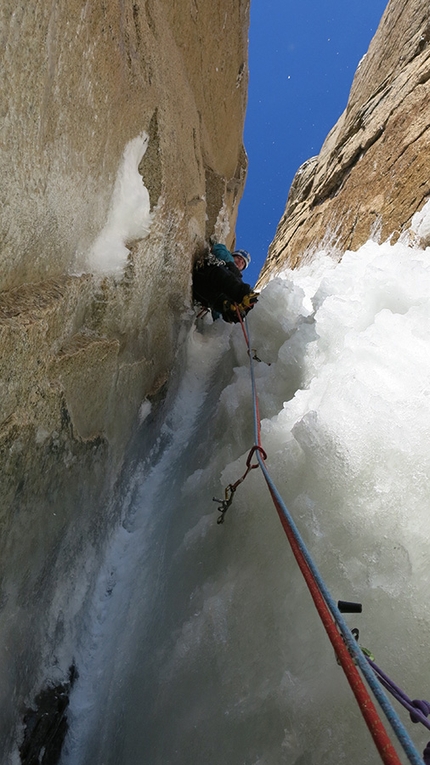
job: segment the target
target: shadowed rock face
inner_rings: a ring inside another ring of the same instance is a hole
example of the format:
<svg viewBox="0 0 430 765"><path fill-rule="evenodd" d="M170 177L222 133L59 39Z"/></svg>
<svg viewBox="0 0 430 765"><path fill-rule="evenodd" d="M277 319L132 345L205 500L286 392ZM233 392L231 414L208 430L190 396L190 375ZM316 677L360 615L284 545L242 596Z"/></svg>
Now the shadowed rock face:
<svg viewBox="0 0 430 765"><path fill-rule="evenodd" d="M24 718L24 736L19 751L22 765L56 765L59 759L64 741L68 728L67 712L70 692L76 678L76 670L73 665L69 671L69 677L66 682L56 685L49 685L38 693L34 701L34 705L26 710Z"/></svg>
<svg viewBox="0 0 430 765"><path fill-rule="evenodd" d="M423 0L391 0L366 55L360 63L354 78L347 108L328 136L319 155L307 161L298 171L291 187L285 212L280 222L261 277L263 283L268 274L283 264L293 267L325 242L338 243L339 250L359 248L376 231L384 240L392 235L394 239L409 228L412 216L430 197L430 188L428 171L430 154L430 15L428 3Z"/></svg>
<svg viewBox="0 0 430 765"><path fill-rule="evenodd" d="M191 266L205 239L213 232L230 246L247 165L242 139L248 77L247 46L249 0L175 0L95 1L14 2L1 3L0 158L0 514L0 759L5 762L11 747L19 745L15 727L23 711L47 683L58 688L67 679L74 624L88 594L103 552L107 530L118 518L124 457L144 399L155 405L165 392L190 302ZM149 233L122 237L128 253L124 267L114 274L103 268L92 268L89 254L111 215L121 166L128 145L149 135L147 150L134 164L147 190ZM75 590L75 574L86 570L88 589Z"/></svg>

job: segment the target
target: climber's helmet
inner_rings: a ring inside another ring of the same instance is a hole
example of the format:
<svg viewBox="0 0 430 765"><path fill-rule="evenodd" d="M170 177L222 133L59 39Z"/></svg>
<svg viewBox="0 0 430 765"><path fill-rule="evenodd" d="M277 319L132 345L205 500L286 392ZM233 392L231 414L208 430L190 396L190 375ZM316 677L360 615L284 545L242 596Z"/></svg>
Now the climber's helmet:
<svg viewBox="0 0 430 765"><path fill-rule="evenodd" d="M241 249L235 251L232 253L235 263L239 270L243 270L247 268L251 261L251 255L245 250Z"/></svg>

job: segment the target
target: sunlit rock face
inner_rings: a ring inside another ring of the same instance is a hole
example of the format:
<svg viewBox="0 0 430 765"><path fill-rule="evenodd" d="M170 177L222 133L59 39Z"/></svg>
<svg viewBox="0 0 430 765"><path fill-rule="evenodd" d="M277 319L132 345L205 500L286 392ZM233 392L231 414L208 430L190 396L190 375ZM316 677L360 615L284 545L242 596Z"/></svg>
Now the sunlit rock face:
<svg viewBox="0 0 430 765"><path fill-rule="evenodd" d="M422 0L390 0L368 52L359 65L355 75L346 109L328 136L318 156L310 159L298 170L291 187L285 212L279 224L262 276L263 280L281 264L294 266L325 243L336 244L340 251L357 249L372 235L385 239L392 235L394 241L410 227L412 217L429 198L428 168L430 155L430 21L428 2Z"/></svg>
<svg viewBox="0 0 430 765"><path fill-rule="evenodd" d="M204 3L181 1L173 3L148 1L120 3L73 2L50 5L42 2L15 3L6 1L1 7L2 52L1 107L2 283L3 289L21 283L61 274L86 253L106 221L114 181L126 144L144 130L152 134L152 159L141 169L155 205L161 193L169 210L193 208L193 214L201 227L206 213L203 195L208 192L212 216L221 206L225 183L231 196L242 167L241 140L247 78L246 48L248 3L220 0L207 9Z"/></svg>
<svg viewBox="0 0 430 765"><path fill-rule="evenodd" d="M229 245L233 243L236 214L246 175L246 157L242 143L247 84L247 43L249 0L175 0L136 0L132 2L5 2L0 5L1 70L0 89L0 230L1 252L0 287L0 552L2 587L0 602L1 741L7 749L20 706L29 700L55 665L60 682L71 656L61 657L60 645L73 611L78 612L86 593L58 596L64 581L70 586L76 565L94 567L115 503L125 450L140 411L148 412L165 387L178 344L179 328L189 308L191 263L206 237L214 232Z"/></svg>

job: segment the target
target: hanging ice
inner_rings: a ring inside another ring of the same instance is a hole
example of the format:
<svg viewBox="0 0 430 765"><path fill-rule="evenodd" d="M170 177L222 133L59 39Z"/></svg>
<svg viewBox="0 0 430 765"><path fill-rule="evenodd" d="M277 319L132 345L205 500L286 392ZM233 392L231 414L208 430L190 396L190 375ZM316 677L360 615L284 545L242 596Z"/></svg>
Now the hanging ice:
<svg viewBox="0 0 430 765"><path fill-rule="evenodd" d="M239 327L214 323L191 330L179 394L159 434L159 448L136 476L137 497L131 504L100 581L97 620L90 645L83 643L78 661L82 674L72 702L74 721L63 764L167 765L204 764L297 765L351 761L372 765L378 757L293 560L259 471L253 471L238 490L223 526L217 526L214 497L243 473L245 457L253 441L248 359ZM256 374L262 417L262 437L269 468L334 597L363 602L363 614L350 617L381 666L414 697L429 698L428 642L430 611L428 603L430 376L430 263L427 251L369 242L356 253L346 253L339 265L325 255L295 272L288 271L269 283L248 320L257 354ZM426 745L426 732L410 731L419 749ZM109 603L102 599L110 585Z"/></svg>

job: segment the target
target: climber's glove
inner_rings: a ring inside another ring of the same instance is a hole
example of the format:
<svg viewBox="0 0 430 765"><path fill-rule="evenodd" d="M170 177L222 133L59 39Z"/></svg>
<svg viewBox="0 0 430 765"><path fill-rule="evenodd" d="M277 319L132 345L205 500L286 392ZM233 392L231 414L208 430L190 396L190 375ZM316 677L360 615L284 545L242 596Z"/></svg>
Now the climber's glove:
<svg viewBox="0 0 430 765"><path fill-rule="evenodd" d="M242 315L248 313L254 306L258 300L258 293L252 291L246 295L245 295L238 307Z"/></svg>
<svg viewBox="0 0 430 765"><path fill-rule="evenodd" d="M230 300L226 299L223 304L222 316L225 322L232 323L238 323L239 319L236 308L236 304L231 302Z"/></svg>

